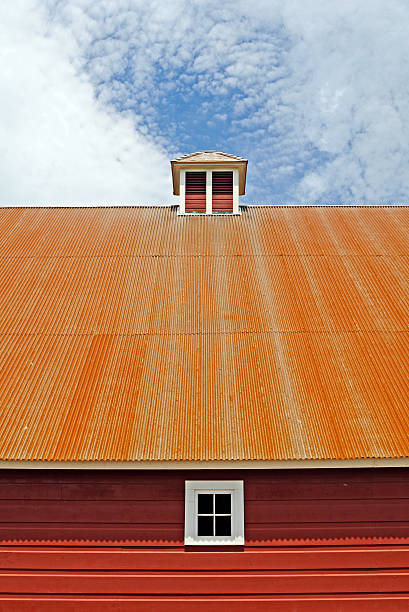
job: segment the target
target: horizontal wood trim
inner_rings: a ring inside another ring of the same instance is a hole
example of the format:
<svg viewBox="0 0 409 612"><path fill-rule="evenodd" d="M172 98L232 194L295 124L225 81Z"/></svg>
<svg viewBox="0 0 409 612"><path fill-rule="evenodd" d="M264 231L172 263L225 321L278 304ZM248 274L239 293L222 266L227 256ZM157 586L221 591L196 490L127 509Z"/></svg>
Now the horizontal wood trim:
<svg viewBox="0 0 409 612"><path fill-rule="evenodd" d="M4 499L97 500L103 499L118 500L161 500L184 501L184 475L179 473L167 473L166 481L159 472L149 473L143 479L130 477L128 472L105 473L97 472L74 472L74 476L64 471L28 472L9 472L0 472L0 498ZM307 500L350 499L409 498L409 486L405 485L405 480L391 473L382 474L378 472L363 477L360 472L349 473L343 478L336 477L338 473L326 474L325 488L319 474L311 474L301 480L289 479L283 472L275 473L259 472L246 479L246 500L251 501L263 501ZM245 472L237 476L246 478Z"/></svg>
<svg viewBox="0 0 409 612"><path fill-rule="evenodd" d="M93 523L176 524L184 524L184 504L180 501L168 501L165 508L156 501L123 501L119 504L112 500L105 500L103 504L98 500L89 500L78 502L74 500L24 500L24 505L18 500L0 500L0 522L26 522L28 518L33 523L47 521L48 524L66 522L90 522L91 517ZM300 501L294 500L290 502L246 501L245 506L246 525L265 525L281 523L289 524L293 523L302 524L327 523L331 525L335 523L361 523L377 521L386 522L409 522L409 503L405 500L396 499L382 500L320 500Z"/></svg>
<svg viewBox="0 0 409 612"><path fill-rule="evenodd" d="M409 567L409 547L386 547L378 546L354 548L350 547L316 548L307 549L301 548L262 551L218 552L190 552L166 550L99 549L85 548L78 549L18 547L10 548L6 547L0 548L0 568L9 570L25 568L36 570L133 570L147 571L154 570L194 571L225 570L231 571L262 570L319 570L346 569L388 569Z"/></svg>
<svg viewBox="0 0 409 612"><path fill-rule="evenodd" d="M119 609L124 612L188 612L195 610L195 612L231 612L356 612L357 608L361 612L408 612L409 594L372 594L346 595L342 594L326 595L309 595L229 596L212 597L206 596L183 597L115 596L100 596L50 595L46 596L26 595L16 596L0 595L0 609L24 612L53 612L57 609L62 612L76 612L86 606L86 611L110 612L114 609Z"/></svg>
<svg viewBox="0 0 409 612"><path fill-rule="evenodd" d="M11 500L58 500L62 499L80 501L92 500L145 501L155 500L170 501L183 501L184 497L183 488L176 483L172 483L167 486L158 486L157 492L152 484L131 485L107 483L103 486L89 481L80 485L72 484L43 485L31 483L29 487L24 483L14 484L1 484L1 498ZM392 482L379 484L378 486L359 483L350 483L347 487L341 483L328 483L326 488L327 492L326 496L321 483L311 483L307 485L295 486L291 491L291 485L267 482L249 483L246 489L246 500L251 501L278 501L283 502L291 500L295 497L300 501L313 499L325 501L329 499L334 500L352 500L356 499L369 500L394 497L402 499L409 499L409 488L403 488L401 482Z"/></svg>
<svg viewBox="0 0 409 612"><path fill-rule="evenodd" d="M409 592L409 569L397 570L299 571L295 572L277 571L258 573L254 571L240 572L156 572L152 573L124 572L82 572L68 571L64 572L48 571L0 571L0 593L52 593L123 594L188 595L223 595L227 593L241 594L328 593L356 593Z"/></svg>
<svg viewBox="0 0 409 612"><path fill-rule="evenodd" d="M10 531L6 529L2 530L0 545L7 546L23 545L32 546L67 546L78 547L89 546L99 548L123 546L125 547L152 548L162 549L167 548L184 550L184 535L182 530L167 530L166 533L160 531L139 530L122 528L118 530L89 528L81 526L68 528L48 529L45 525L41 530L23 529ZM377 533L377 528L372 528L372 534L363 532L361 536L355 536L346 531L336 536L331 533L326 537L317 530L303 533L284 532L264 535L258 538L246 536L245 549L259 551L278 546L292 547L307 546L338 546L409 545L408 526L400 536L394 535L384 535Z"/></svg>
<svg viewBox="0 0 409 612"><path fill-rule="evenodd" d="M0 522L13 520L14 523L18 521L25 522L29 519L33 523L45 521L50 524L62 522L90 522L90 518L94 524L105 523L181 524L184 522L184 505L179 502L168 502L165 508L156 501L124 501L120 504L108 499L102 504L98 501L84 501L80 503L69 500L50 501L40 500L25 500L24 505L16 501L2 501L0 503Z"/></svg>
<svg viewBox="0 0 409 612"><path fill-rule="evenodd" d="M317 522L322 523L382 521L409 521L409 503L404 499L350 500L306 500L300 501L293 499L291 503L274 501L249 501L246 505L246 524L273 523L313 523Z"/></svg>
<svg viewBox="0 0 409 612"><path fill-rule="evenodd" d="M29 522L29 517L25 517L27 522L4 522L0 524L0 544L23 543L33 544L38 543L59 543L63 544L69 542L73 545L82 543L95 546L114 545L157 546L176 546L183 547L184 541L184 526L182 522L177 524L155 523L141 523L89 522L94 518L88 515L88 521L84 522L71 521L67 522L48 522L45 514L42 521L35 523Z"/></svg>

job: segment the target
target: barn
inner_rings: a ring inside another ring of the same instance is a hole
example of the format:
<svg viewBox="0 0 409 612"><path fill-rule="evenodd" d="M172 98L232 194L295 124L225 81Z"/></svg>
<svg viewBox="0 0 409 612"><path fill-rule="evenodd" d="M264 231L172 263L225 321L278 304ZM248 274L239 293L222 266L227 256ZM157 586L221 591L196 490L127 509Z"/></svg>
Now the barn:
<svg viewBox="0 0 409 612"><path fill-rule="evenodd" d="M0 610L276 611L397 611L409 608L409 208L404 206L239 206L239 196L245 192L247 160L219 152L203 151L172 161L173 192L181 197L179 207L1 208L0 218Z"/></svg>

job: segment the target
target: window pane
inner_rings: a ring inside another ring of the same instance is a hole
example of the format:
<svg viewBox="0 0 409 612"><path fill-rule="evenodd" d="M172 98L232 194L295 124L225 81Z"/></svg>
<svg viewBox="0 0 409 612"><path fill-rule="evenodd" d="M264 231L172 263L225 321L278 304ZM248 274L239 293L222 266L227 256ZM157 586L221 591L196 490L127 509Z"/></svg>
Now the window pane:
<svg viewBox="0 0 409 612"><path fill-rule="evenodd" d="M213 494L198 494L198 514L213 514Z"/></svg>
<svg viewBox="0 0 409 612"><path fill-rule="evenodd" d="M213 517L203 516L199 516L198 519L198 536L212 536L214 535L213 530Z"/></svg>
<svg viewBox="0 0 409 612"><path fill-rule="evenodd" d="M231 517L229 516L216 516L216 536L231 536Z"/></svg>
<svg viewBox="0 0 409 612"><path fill-rule="evenodd" d="M215 514L231 514L231 494L215 494Z"/></svg>

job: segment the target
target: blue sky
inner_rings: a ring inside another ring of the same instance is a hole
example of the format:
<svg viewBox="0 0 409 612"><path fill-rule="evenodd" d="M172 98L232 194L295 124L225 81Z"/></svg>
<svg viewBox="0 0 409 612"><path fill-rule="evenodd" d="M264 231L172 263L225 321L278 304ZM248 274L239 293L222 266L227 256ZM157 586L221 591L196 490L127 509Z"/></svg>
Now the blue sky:
<svg viewBox="0 0 409 612"><path fill-rule="evenodd" d="M249 158L247 203L353 203L372 204L409 203L409 3L405 0L287 0L217 1L155 0L4 0L0 6L0 72L0 204L167 204L176 201L171 194L169 159L176 155L204 149L220 150Z"/></svg>

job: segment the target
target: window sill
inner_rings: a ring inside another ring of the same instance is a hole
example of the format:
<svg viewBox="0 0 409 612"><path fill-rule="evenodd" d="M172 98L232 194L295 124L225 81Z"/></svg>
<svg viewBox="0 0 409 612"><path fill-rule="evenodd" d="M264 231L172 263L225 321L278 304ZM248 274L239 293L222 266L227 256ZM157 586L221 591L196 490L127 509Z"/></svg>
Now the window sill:
<svg viewBox="0 0 409 612"><path fill-rule="evenodd" d="M217 540L210 541L210 539L200 539L194 540L196 539L190 537L185 539L185 546L190 546L194 547L201 546L208 546L212 547L217 546L225 546L229 547L234 546L244 546L244 539L240 536L235 537L230 540L221 538Z"/></svg>

